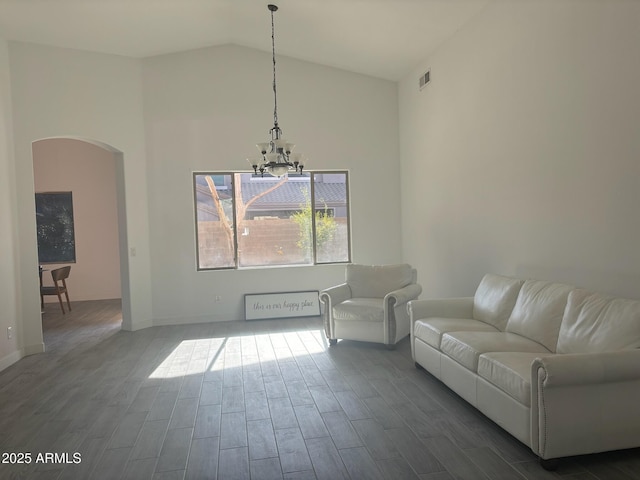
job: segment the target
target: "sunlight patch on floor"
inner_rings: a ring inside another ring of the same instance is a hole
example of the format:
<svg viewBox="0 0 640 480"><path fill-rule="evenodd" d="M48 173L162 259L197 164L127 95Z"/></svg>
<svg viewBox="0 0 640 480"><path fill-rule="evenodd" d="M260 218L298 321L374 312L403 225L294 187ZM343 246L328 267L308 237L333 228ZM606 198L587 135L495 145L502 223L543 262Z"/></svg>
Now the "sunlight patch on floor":
<svg viewBox="0 0 640 480"><path fill-rule="evenodd" d="M177 345L174 349L148 377L168 379L188 375L197 375L209 373L222 375L225 370L229 371L235 368L240 369L268 361L285 361L299 356L324 354L327 348L327 343L321 330L302 330L272 334L266 333L262 334L233 336L184 340Z"/></svg>

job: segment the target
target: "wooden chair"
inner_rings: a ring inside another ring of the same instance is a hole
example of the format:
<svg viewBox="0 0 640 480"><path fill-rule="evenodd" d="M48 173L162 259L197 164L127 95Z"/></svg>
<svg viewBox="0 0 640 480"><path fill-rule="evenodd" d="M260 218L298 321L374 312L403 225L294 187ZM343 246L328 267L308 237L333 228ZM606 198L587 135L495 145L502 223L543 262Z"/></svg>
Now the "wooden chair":
<svg viewBox="0 0 640 480"><path fill-rule="evenodd" d="M65 295L69 311L72 311L66 284L66 280L69 276L71 266L67 266L58 268L51 271L51 275L55 286L41 286L40 295L41 293L41 303L45 300L42 298L46 295L57 295L63 315L66 313L64 307L61 294Z"/></svg>

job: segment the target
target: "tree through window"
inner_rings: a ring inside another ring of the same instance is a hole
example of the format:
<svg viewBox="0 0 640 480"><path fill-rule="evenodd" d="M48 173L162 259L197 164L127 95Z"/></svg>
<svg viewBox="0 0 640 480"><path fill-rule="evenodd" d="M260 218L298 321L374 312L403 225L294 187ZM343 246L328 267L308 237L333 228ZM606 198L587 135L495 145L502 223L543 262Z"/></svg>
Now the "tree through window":
<svg viewBox="0 0 640 480"><path fill-rule="evenodd" d="M197 172L193 175L196 216L197 263L198 270L291 265L307 265L350 261L350 251L348 189L348 173L343 171L331 172L309 172L303 175L289 175L281 178L257 176L250 173Z"/></svg>

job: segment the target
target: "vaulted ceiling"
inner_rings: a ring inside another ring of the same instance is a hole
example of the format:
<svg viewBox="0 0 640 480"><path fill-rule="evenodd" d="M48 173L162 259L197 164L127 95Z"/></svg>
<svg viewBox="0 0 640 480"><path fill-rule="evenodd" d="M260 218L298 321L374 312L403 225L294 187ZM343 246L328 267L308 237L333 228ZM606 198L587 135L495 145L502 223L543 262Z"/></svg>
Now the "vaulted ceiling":
<svg viewBox="0 0 640 480"><path fill-rule="evenodd" d="M135 57L144 57L230 43L271 52L271 26L267 0L0 0L0 38ZM270 0L280 7L275 15L276 50L278 54L391 80L398 80L415 68L440 44L481 11L491 0Z"/></svg>

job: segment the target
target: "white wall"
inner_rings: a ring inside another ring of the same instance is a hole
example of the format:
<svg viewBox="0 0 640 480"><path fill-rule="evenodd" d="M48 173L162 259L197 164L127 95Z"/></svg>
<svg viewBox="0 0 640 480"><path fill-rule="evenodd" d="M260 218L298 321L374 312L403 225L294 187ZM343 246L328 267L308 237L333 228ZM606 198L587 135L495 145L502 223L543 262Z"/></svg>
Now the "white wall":
<svg viewBox="0 0 640 480"><path fill-rule="evenodd" d="M328 266L197 272L195 266L195 241L192 172L207 170L248 170L247 157L256 155L255 143L267 140L273 123L272 67L270 54L235 46L225 46L150 58L143 60L146 139L148 152L149 208L152 267L153 314L155 324L243 319L244 293L321 289L344 281L344 266ZM296 142L297 148L311 159L307 167L314 169L350 169L353 261L367 263L395 263L401 260L399 181L398 171L397 88L395 83L283 57L277 57L279 123L286 138ZM212 302L216 294L223 298L219 303Z"/></svg>
<svg viewBox="0 0 640 480"><path fill-rule="evenodd" d="M71 191L73 198L73 204L76 262L71 264L72 270L69 278L66 282L72 301L121 298L120 275L120 265L118 237L118 219L116 189L116 162L113 153L90 143L65 138L41 140L33 143L34 180L36 192L54 192ZM43 276L43 283L53 285L51 277L46 271ZM58 302L57 296L47 296L44 302ZM48 265L46 269L51 270L60 265Z"/></svg>
<svg viewBox="0 0 640 480"><path fill-rule="evenodd" d="M15 174L16 201L14 235L20 245L15 278L18 321L23 331L21 345L25 354L43 351L38 291L32 141L61 137L87 140L106 147L116 153L120 195L121 256L125 257L122 280L123 301L130 304L131 317L123 322L123 328L134 329L156 324L243 319L242 303L244 293L278 290L320 289L342 281L344 266L308 267L215 272L195 272L195 239L191 176L193 170L222 169L247 169L245 157L253 153L253 143L266 139L272 123L271 55L244 48L228 46L140 60L17 42L8 43L14 112ZM311 169L347 168L351 173L353 260L365 263L393 263L401 260L399 181L398 169L385 167L386 162L397 163L399 153L397 128L398 110L395 83L285 58L278 58L279 120L286 133L311 159ZM223 301L213 304L212 296L220 295Z"/></svg>
<svg viewBox="0 0 640 480"><path fill-rule="evenodd" d="M16 192L13 180L14 176L11 107L8 47L6 42L0 39L0 253L0 370L15 362L22 356L19 340L22 335L20 317L20 293L18 288L20 276L17 261L19 254L19 245L17 233L16 200ZM14 328L13 338L9 340L6 333L8 327Z"/></svg>
<svg viewBox="0 0 640 480"><path fill-rule="evenodd" d="M19 269L22 275L19 286L22 296L22 319L25 350L32 353L42 349L37 267L37 245L35 227L32 142L46 138L62 136L86 139L110 149L117 158L116 174L119 179L119 199L126 199L126 207L119 201L120 254L124 257L122 283L124 311L123 329L136 329L151 325L150 264L146 179L147 174L143 123L140 61L134 59L10 41L9 46L13 109L17 198L18 232L20 243ZM126 255L129 248L136 248L136 256Z"/></svg>
<svg viewBox="0 0 640 480"><path fill-rule="evenodd" d="M484 272L492 272L566 282L619 295L640 298L640 139L639 130L640 94L640 64L637 51L640 40L640 3L625 1L590 2L558 1L550 2L497 2L488 7L399 84L402 178L403 248L405 259L418 267L425 297L471 295ZM430 66L432 83L420 93L417 87L417 77Z"/></svg>

